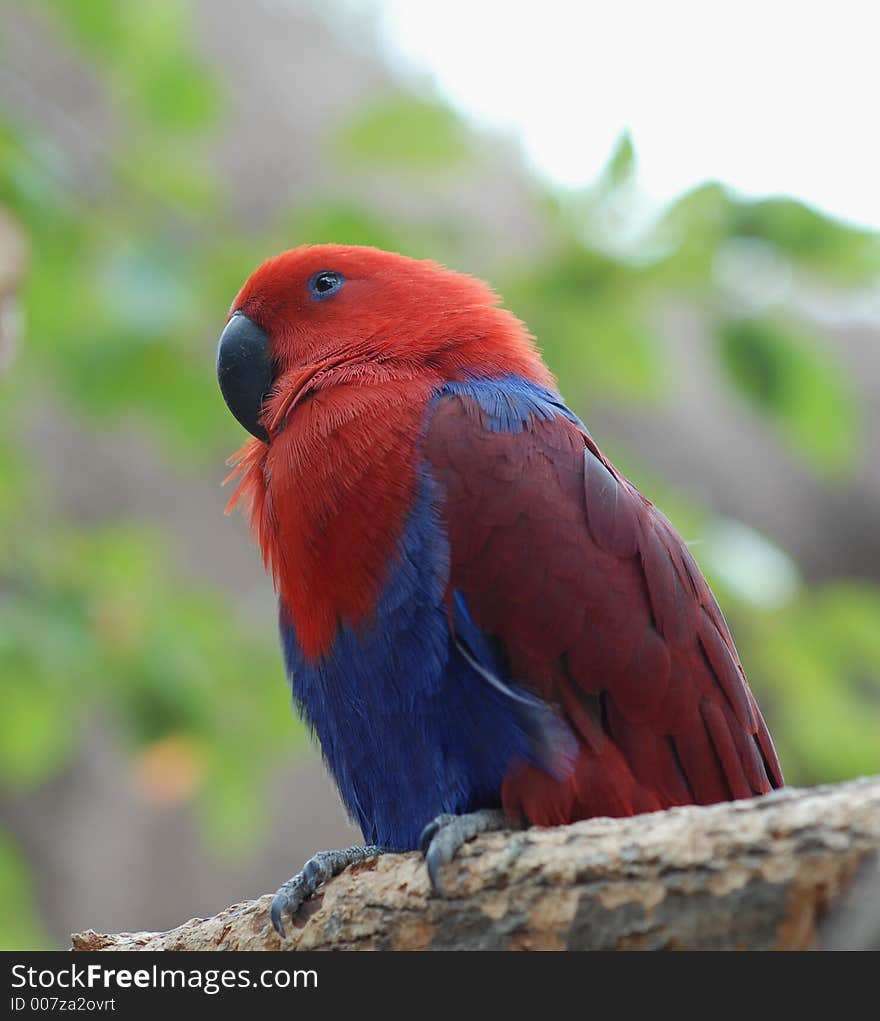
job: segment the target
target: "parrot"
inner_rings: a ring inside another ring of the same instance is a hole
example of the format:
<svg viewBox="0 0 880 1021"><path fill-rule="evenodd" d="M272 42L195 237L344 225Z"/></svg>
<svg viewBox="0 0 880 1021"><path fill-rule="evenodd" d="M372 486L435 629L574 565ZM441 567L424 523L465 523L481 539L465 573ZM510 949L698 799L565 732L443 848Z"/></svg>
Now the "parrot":
<svg viewBox="0 0 880 1021"><path fill-rule="evenodd" d="M581 419L566 405L529 329L484 281L433 262L363 245L302 244L267 260L249 277L233 302L217 351L217 377L227 408L252 437L228 462L236 486L226 512L241 503L277 593L281 651L295 706L316 739L345 807L364 835L364 845L318 852L277 891L269 914L278 934L319 886L349 866L387 852L421 850L435 895L443 895L441 872L465 842L484 832L509 827L562 825L598 816L618 817L763 795L784 784L780 764L723 614L690 550L668 519L605 457Z"/></svg>

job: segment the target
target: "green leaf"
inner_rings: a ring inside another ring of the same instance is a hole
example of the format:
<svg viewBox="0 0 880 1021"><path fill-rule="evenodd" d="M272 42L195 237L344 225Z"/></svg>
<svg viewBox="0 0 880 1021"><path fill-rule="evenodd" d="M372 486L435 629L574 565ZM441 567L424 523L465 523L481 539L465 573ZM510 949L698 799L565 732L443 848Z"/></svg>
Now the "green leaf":
<svg viewBox="0 0 880 1021"><path fill-rule="evenodd" d="M721 246L733 233L736 211L736 201L726 187L717 182L706 182L683 195L670 206L653 232L656 236L654 243L661 244L669 251L669 255L659 261L653 270L653 277L660 285L705 289L711 282L715 257Z"/></svg>
<svg viewBox="0 0 880 1021"><path fill-rule="evenodd" d="M848 583L805 592L803 598L780 613L754 618L748 635L746 662L753 665L750 676L761 704L779 706L772 714L771 727L789 783L833 782L880 771L880 631L875 624L880 617L880 594L875 587Z"/></svg>
<svg viewBox="0 0 880 1021"><path fill-rule="evenodd" d="M797 200L786 198L773 198L755 202L738 204L732 227L737 235L760 240L774 245L795 263L822 273L831 279L854 280L868 280L880 271L880 236L874 231L859 229L827 216Z"/></svg>
<svg viewBox="0 0 880 1021"><path fill-rule="evenodd" d="M600 181L607 186L618 187L632 179L636 170L636 153L632 138L628 131L624 131L619 137L609 160L602 173Z"/></svg>
<svg viewBox="0 0 880 1021"><path fill-rule="evenodd" d="M86 46L95 51L105 51L114 49L125 36L127 15L124 4L120 4L115 0L88 0L87 4L79 0L43 0L44 6L54 11L64 20L72 34Z"/></svg>
<svg viewBox="0 0 880 1021"><path fill-rule="evenodd" d="M731 383L750 405L772 422L788 445L819 474L830 476L843 474L852 468L858 456L858 418L853 390L840 363L825 350L820 339L803 326L781 319L756 317L728 320L721 325L718 335L719 354Z"/></svg>
<svg viewBox="0 0 880 1021"><path fill-rule="evenodd" d="M362 109L340 129L336 137L336 152L345 161L355 160L367 164L404 170L446 170L466 163L471 151L469 135L461 119L445 105L404 94L399 94L382 99Z"/></svg>
<svg viewBox="0 0 880 1021"><path fill-rule="evenodd" d="M354 203L333 203L312 204L294 213L290 232L297 244L314 244L331 243L365 245L391 250L399 250L400 240L395 227L385 219Z"/></svg>
<svg viewBox="0 0 880 1021"><path fill-rule="evenodd" d="M502 287L507 305L524 318L566 393L588 394L611 400L621 398L647 403L661 394L662 373L650 326L633 285L634 271L608 256L579 246L566 245L554 259L531 274L514 279Z"/></svg>
<svg viewBox="0 0 880 1021"><path fill-rule="evenodd" d="M16 656L0 638L0 653L4 660L4 677L0 686L3 702L3 712L0 716L0 774L6 783L16 787L29 788L53 775L68 758L75 744L73 732L77 725L71 715L72 699L52 678L19 649ZM57 635L47 631L44 642L57 641Z"/></svg>
<svg viewBox="0 0 880 1021"><path fill-rule="evenodd" d="M42 949L51 949L51 943L45 930L39 921L38 910L27 858L6 834L0 833L0 951L30 951Z"/></svg>
<svg viewBox="0 0 880 1021"><path fill-rule="evenodd" d="M127 100L147 119L167 130L179 132L191 132L213 123L220 108L218 87L189 44L192 35L191 12L180 0L151 0L147 3L120 4L110 0L89 0L85 4L72 0L44 0L61 18L71 33L112 75L123 100Z"/></svg>

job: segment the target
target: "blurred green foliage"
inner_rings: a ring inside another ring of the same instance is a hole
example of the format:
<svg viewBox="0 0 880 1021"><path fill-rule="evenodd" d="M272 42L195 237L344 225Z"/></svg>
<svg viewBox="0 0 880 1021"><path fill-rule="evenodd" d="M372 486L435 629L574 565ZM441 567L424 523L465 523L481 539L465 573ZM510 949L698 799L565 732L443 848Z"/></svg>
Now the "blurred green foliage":
<svg viewBox="0 0 880 1021"><path fill-rule="evenodd" d="M81 753L91 717L111 718L137 756L164 755L192 774L192 790L211 834L227 844L259 833L265 772L292 745L290 712L278 651L241 627L229 599L180 582L163 536L132 520L78 528L54 516L43 480L33 473L19 430L24 408L36 400L60 404L96 422L137 424L183 463L210 465L240 443L240 432L217 396L212 367L214 344L231 299L255 265L272 252L306 240L367 243L468 267L469 224L389 218L386 209L345 195L297 204L274 228L250 231L231 221L222 183L212 167L206 142L222 119L228 97L195 55L186 5L175 0L139 4L43 0L37 7L67 33L71 44L115 98L120 129L97 163L95 189L77 188L66 152L9 108L0 110L0 203L14 213L26 232L33 256L22 291L27 342L0 387L0 774L7 790L26 791L45 781ZM861 453L860 419L851 382L825 339L782 302L772 309L734 307L718 280L719 261L742 245L757 246L789 271L840 286L856 286L880 271L880 242L875 234L846 227L788 198L746 202L713 182L693 190L624 244L621 229L636 172L635 148L625 135L597 183L580 194L540 194L548 243L528 266L512 265L493 282L536 334L567 396L588 421L593 400L639 406L671 399L654 310L664 296L675 294L700 309L720 369L734 394L819 478L853 469ZM715 545L695 549L733 623L744 662L770 720L790 783L835 780L880 768L880 591L845 583L807 590L793 568L771 610L724 570L726 530L714 527L711 514L649 476L628 450L608 451L689 537L716 535ZM481 148L463 122L443 105L402 92L374 101L337 128L327 150L345 163L417 187L420 175L469 173ZM27 863L10 838L0 841L0 946L34 946L46 940L33 913Z"/></svg>
<svg viewBox="0 0 880 1021"><path fill-rule="evenodd" d="M880 716L880 592L876 587L842 582L805 593L774 613L752 615L742 624L752 675L767 695L765 710L776 725L773 734L790 782L809 783L838 781L878 770Z"/></svg>
<svg viewBox="0 0 880 1021"><path fill-rule="evenodd" d="M193 774L192 787L211 839L228 848L259 839L264 822L265 770L297 742L278 649L248 633L237 621L234 607L219 594L179 583L165 537L133 520L77 529L53 515L45 482L35 474L19 431L23 408L37 401L63 405L95 422L133 422L156 436L175 460L210 459L222 470L220 451L232 452L242 439L214 390L213 351L231 297L274 240L240 238L235 245L218 246L215 237L231 237L217 180L201 143L221 108L221 90L192 53L184 5L47 2L41 10L59 23L119 104L125 130L97 166L101 185L90 195L74 186L66 153L9 109L0 109L0 203L13 212L26 233L32 256L21 294L27 338L10 374L0 381L0 775L6 789L22 793L45 781L81 752L96 712L113 721L136 755L180 734L188 737L174 763ZM0 947L41 945L24 857L7 841L0 848L0 885L4 892Z"/></svg>
<svg viewBox="0 0 880 1021"><path fill-rule="evenodd" d="M403 95L393 95L367 105L356 117L337 132L337 150L341 158L355 161L361 166L370 164L399 171L409 169L441 173L466 163L470 150L469 137L460 119L444 105Z"/></svg>
<svg viewBox="0 0 880 1021"><path fill-rule="evenodd" d="M852 467L858 448L858 419L850 388L837 363L822 341L803 325L776 321L770 318L755 316L727 320L721 324L718 335L721 356L730 381L758 412L767 416L794 450L808 455L815 470L834 476Z"/></svg>

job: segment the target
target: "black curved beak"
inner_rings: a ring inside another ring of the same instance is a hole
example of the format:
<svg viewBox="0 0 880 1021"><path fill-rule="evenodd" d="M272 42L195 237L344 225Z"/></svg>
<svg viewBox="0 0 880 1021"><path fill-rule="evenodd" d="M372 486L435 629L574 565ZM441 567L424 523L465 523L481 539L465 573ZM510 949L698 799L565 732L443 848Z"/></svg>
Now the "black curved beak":
<svg viewBox="0 0 880 1021"><path fill-rule="evenodd" d="M235 418L253 435L264 442L269 442L268 433L260 421L263 400L271 389L273 382L273 369L269 356L267 335L261 328L240 312L235 312L220 336L217 355L217 375L223 398Z"/></svg>

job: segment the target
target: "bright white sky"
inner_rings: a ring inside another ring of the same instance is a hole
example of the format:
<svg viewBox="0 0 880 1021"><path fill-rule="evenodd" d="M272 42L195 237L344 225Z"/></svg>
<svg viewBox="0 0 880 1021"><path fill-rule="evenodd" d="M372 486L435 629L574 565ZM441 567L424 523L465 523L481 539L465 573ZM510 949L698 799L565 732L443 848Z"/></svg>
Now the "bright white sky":
<svg viewBox="0 0 880 1021"><path fill-rule="evenodd" d="M579 185L595 178L622 130L630 128L638 153L641 184L650 199L666 200L706 178L717 178L750 195L789 193L839 216L880 228L880 0L762 0L684 2L680 0L387 0L378 4L384 40L395 58L432 79L441 94L482 123L511 130L520 137L529 158L541 172L562 185Z"/></svg>

